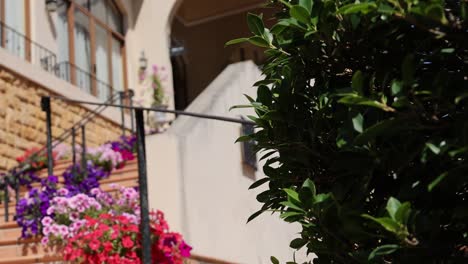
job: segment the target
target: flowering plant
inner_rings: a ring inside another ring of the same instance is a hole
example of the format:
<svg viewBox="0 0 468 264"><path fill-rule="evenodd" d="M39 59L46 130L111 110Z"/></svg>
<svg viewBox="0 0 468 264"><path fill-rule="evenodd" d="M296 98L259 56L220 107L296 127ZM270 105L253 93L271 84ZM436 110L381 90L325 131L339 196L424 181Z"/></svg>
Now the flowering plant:
<svg viewBox="0 0 468 264"><path fill-rule="evenodd" d="M87 166L85 170L82 169L81 165L77 164L66 169L63 175L65 185L71 195L73 195L81 193L85 194L89 194L92 189L99 187L99 181L109 176L110 172L98 164L94 164L92 161L88 161Z"/></svg>
<svg viewBox="0 0 468 264"><path fill-rule="evenodd" d="M116 216L102 212L98 217L94 218L87 216L85 224L80 228L76 235L70 238L64 249L64 259L81 263L141 263L140 255L141 253L141 234L138 227L138 223L134 223L126 215ZM152 212L150 216L150 227L153 244L151 245L153 263L164 264L182 264L185 258L190 256L191 247L184 242L180 234L169 232L168 226L162 213L158 212Z"/></svg>
<svg viewBox="0 0 468 264"><path fill-rule="evenodd" d="M48 157L46 153L42 151L38 148L32 148L27 150L26 150L23 155L17 157L16 160L21 164L22 162L26 166L31 170L35 170L36 171L47 167L47 161ZM55 161L56 154L57 153L53 152L53 158Z"/></svg>
<svg viewBox="0 0 468 264"><path fill-rule="evenodd" d="M96 165L102 168L106 171L109 172L115 169L121 168L124 164L124 160L122 156L121 152L114 150L112 144L108 143L95 148L89 148L87 151L87 158L93 162Z"/></svg>
<svg viewBox="0 0 468 264"><path fill-rule="evenodd" d="M134 154L132 154L136 152L136 136L132 135L126 137L124 136L120 137L120 140L116 141L110 142L111 145L113 150L119 152L121 155L123 160L125 161L134 160L135 158Z"/></svg>
<svg viewBox="0 0 468 264"><path fill-rule="evenodd" d="M55 176L50 176L41 182L42 189L34 188L30 190L25 198L20 199L16 206L16 220L18 224L22 229L22 238L25 238L41 234L42 226L41 220L49 207L51 198L54 197L57 189L58 178Z"/></svg>
<svg viewBox="0 0 468 264"><path fill-rule="evenodd" d="M65 247L64 260L78 261L80 263L141 263L139 256L141 252L140 236L138 225L140 221L139 194L134 188L112 186L119 189L118 195L113 196L96 188L92 190L90 195L79 194L71 196L67 189L61 189L57 192L58 196L52 199L50 206L47 210L47 216L42 219L43 231L44 236L42 240L43 244L52 247L56 246ZM171 233L162 213L158 211L151 213L152 250L155 263L182 263L183 258L190 256L190 248L178 233Z"/></svg>
<svg viewBox="0 0 468 264"><path fill-rule="evenodd" d="M152 107L166 104L165 103L165 94L164 87L163 83L167 80L167 76L165 67L158 67L157 65L153 65L151 74L148 77L145 70L141 70L139 76L140 83L145 82L145 80L149 80L151 86L145 91L142 92L144 93L150 92L152 101L150 104ZM148 97L143 94L142 97Z"/></svg>

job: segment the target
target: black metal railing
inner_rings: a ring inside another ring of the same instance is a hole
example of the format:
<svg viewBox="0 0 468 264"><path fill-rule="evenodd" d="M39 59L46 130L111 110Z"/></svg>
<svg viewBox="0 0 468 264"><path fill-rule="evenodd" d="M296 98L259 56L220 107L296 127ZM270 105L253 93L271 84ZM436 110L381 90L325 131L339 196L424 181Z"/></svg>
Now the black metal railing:
<svg viewBox="0 0 468 264"><path fill-rule="evenodd" d="M154 112L169 113L194 117L242 124L251 126L255 124L248 120L225 117L194 113L184 111L155 108L135 107L131 105L127 104L99 103L91 102L55 96L53 97L43 97L42 102L50 102L51 98L60 100L71 103L75 103L119 108L123 114L125 110L131 110L135 117L137 150L138 176L138 188L140 195L140 214L141 216L140 231L142 235L142 263L147 264L152 264L150 228L147 174L147 165L145 137L145 131L144 112ZM50 138L52 133L52 127L51 120L47 117L47 128L48 133L47 137ZM51 112L50 107L43 108L46 113ZM50 153L53 147L53 146L49 143L47 147ZM82 143L86 141L83 133ZM121 103L125 98L121 96ZM73 130L72 134L76 134L76 130ZM50 157L48 156L49 160L53 160ZM74 156L73 161L77 160ZM74 142L75 138L71 141ZM51 142L49 139L47 142Z"/></svg>
<svg viewBox="0 0 468 264"><path fill-rule="evenodd" d="M0 46L8 51L13 54L30 62L35 65L39 66L46 71L50 72L54 72L54 68L56 64L56 54L45 47L33 41L25 35L11 27L0 21Z"/></svg>
<svg viewBox="0 0 468 264"><path fill-rule="evenodd" d="M72 127L64 132L56 138L52 138L52 125L51 127L52 114L50 102L47 98L41 100L41 106L46 115L46 120L47 124L46 128L47 132L47 144L35 152L31 154L31 156L40 155L47 153L47 157L52 157L52 152L54 148L68 139L71 139L72 146L73 164L76 164L76 141L77 132L81 131L81 149L86 150L86 125L107 108L106 104L120 103L127 101L132 102L134 93L131 89L124 92L116 92L106 101L102 105L98 105L95 109L89 111L77 122L72 125ZM19 202L20 186L18 178L11 179L5 177L1 186L4 193L3 201L0 202L4 204L4 217L6 222L10 220L9 204L10 206L9 187L14 189L16 202ZM121 123L122 135L124 135L126 130L126 121L124 113L125 109L121 107L122 118ZM53 160L49 158L47 163L48 175L53 175ZM24 168L20 167L21 164L9 170L10 172L15 171L17 175L24 173ZM131 131L134 131L134 118L131 114ZM81 166L86 166L86 163L82 163ZM86 151L82 151L83 156ZM84 157L80 160L85 161Z"/></svg>
<svg viewBox="0 0 468 264"><path fill-rule="evenodd" d="M103 81L98 79L95 75L67 61L56 63L54 69L56 76L64 80L77 86L82 90L90 94L93 94L95 90L95 96L103 100L107 100L113 91L111 86L107 83Z"/></svg>

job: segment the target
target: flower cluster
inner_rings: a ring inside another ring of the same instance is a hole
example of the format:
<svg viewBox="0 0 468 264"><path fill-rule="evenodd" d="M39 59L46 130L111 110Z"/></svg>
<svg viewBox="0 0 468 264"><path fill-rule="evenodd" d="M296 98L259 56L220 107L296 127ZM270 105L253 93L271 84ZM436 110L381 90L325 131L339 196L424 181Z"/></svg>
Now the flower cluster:
<svg viewBox="0 0 468 264"><path fill-rule="evenodd" d="M41 234L42 226L41 220L46 213L50 205L50 201L55 195L57 187L58 179L56 176L49 176L49 178L42 180L42 189L34 188L30 190L25 198L20 199L16 206L16 221L22 229L22 237L25 238Z"/></svg>
<svg viewBox="0 0 468 264"><path fill-rule="evenodd" d="M148 77L146 71L142 70L139 74L139 79L140 83L144 83L147 79L150 83L149 89L142 91L141 98L152 98L150 104L152 107L161 105L165 104L166 99L165 94L164 84L167 80L168 75L167 75L165 66L160 67L153 65L151 74ZM150 95L146 95L146 93L150 93Z"/></svg>
<svg viewBox="0 0 468 264"><path fill-rule="evenodd" d="M16 159L20 164L23 163L27 163L31 169L36 170L36 171L47 167L47 161L48 157L46 153L38 148L32 148L25 151L24 154L16 158ZM56 153L53 153L53 157L55 161L55 159Z"/></svg>
<svg viewBox="0 0 468 264"><path fill-rule="evenodd" d="M141 263L138 253L142 250L140 242L141 238L138 227L140 222L139 193L133 188L112 186L120 191L114 196L97 188L92 190L90 195L79 194L71 196L67 189L60 189L52 200L50 206L47 210L47 216L42 219L43 235L42 243L50 247L58 246L65 247L65 260L76 261L80 263ZM169 232L169 227L162 212L152 212L150 217L152 241L152 250L155 263L183 263L183 259L190 256L191 247L184 242L180 234Z"/></svg>
<svg viewBox="0 0 468 264"><path fill-rule="evenodd" d="M99 180L106 178L110 175L109 171L105 170L100 166L96 165L92 162L88 162L85 170L82 169L81 165L77 164L66 169L63 175L65 185L71 195L82 193L89 194L92 189L100 187Z"/></svg>
<svg viewBox="0 0 468 264"><path fill-rule="evenodd" d="M111 144L113 150L119 152L121 155L123 160L125 161L134 160L135 158L134 154L132 153L136 152L136 137L133 135L127 137L123 136L121 137L119 141L114 141L109 143Z"/></svg>
<svg viewBox="0 0 468 264"><path fill-rule="evenodd" d="M110 172L114 169L122 168L124 164L124 160L120 152L116 151L112 148L112 144L108 143L110 144L105 144L95 148L89 148L87 151L87 158L92 161L96 165L101 167L105 170Z"/></svg>
<svg viewBox="0 0 468 264"><path fill-rule="evenodd" d="M142 263L138 253L141 252L141 234L138 227L138 223L134 223L130 218L124 215L116 216L106 213L102 213L98 217L94 218L87 216L84 224L74 236L69 239L64 249L64 259L70 261L75 261L79 263ZM153 263L164 264L182 264L185 258L190 256L191 247L186 244L179 233L170 233L162 212L151 212L150 227L153 244L151 246Z"/></svg>

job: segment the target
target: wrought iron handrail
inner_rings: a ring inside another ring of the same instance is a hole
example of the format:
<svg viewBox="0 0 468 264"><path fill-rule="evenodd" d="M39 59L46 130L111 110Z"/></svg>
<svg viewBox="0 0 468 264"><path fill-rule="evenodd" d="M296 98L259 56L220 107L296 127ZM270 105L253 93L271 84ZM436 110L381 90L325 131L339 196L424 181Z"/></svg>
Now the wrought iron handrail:
<svg viewBox="0 0 468 264"><path fill-rule="evenodd" d="M51 98L60 100L71 103L76 103L120 108L121 110L126 109L134 111L136 126L136 139L138 171L138 188L140 196L140 214L141 218L140 227L140 231L142 235L142 263L147 264L152 264L151 246L149 210L147 174L147 165L145 143L145 134L144 111L148 111L167 113L173 113L181 115L214 120L244 124L254 125L255 123L247 120L239 119L182 111L162 109L160 108L150 108L129 106L123 104L99 103L83 101L57 96L51 97L43 97L43 101L50 101ZM50 137L52 133L52 129L50 117L46 120L48 128L48 137ZM51 112L50 106L48 109L44 109L47 113ZM50 153L52 147L50 143L48 146ZM52 159L50 155L48 158L50 163Z"/></svg>
<svg viewBox="0 0 468 264"><path fill-rule="evenodd" d="M55 139L53 143L51 133L48 133L47 141L46 145L34 152L29 156L31 157L44 154L44 151L47 151L48 157L52 157L52 150L67 139L72 137L73 159L75 165L75 141L76 131L81 128L82 130L82 149L86 148L85 130L85 126L96 116L102 113L107 107L105 104L115 102L118 98L122 104L125 98L129 98L129 101L132 102L132 98L134 94L132 90L128 90L127 92L116 92L106 101L102 105L98 105L95 109L88 111L80 120L73 124L71 128L65 131ZM19 182L16 177L14 183L10 182L5 177L3 186L4 196L4 212L5 222L9 221L9 187L15 187L16 202L19 202ZM53 175L53 160L48 158L48 164L47 166L49 175ZM10 171L17 171L19 174L24 173L20 164L9 170ZM126 128L123 110L122 108L122 127L123 135ZM43 109L46 108L50 109L50 100L48 103L43 100L41 102ZM47 115L47 119L51 119L51 111L45 110ZM131 116L131 129L133 132L133 124L134 126L133 116ZM50 129L49 125L46 129ZM28 163L27 159L24 163Z"/></svg>
<svg viewBox="0 0 468 264"><path fill-rule="evenodd" d="M56 64L56 54L47 48L33 41L28 37L22 33L0 21L0 46L6 49L10 52L17 56L29 61L33 64L35 64L39 66L43 69L49 72L53 72Z"/></svg>

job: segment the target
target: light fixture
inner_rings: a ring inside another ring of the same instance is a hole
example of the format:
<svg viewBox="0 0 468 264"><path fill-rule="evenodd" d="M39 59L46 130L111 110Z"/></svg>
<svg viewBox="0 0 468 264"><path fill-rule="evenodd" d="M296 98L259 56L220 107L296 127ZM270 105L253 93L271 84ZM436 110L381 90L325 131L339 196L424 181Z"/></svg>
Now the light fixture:
<svg viewBox="0 0 468 264"><path fill-rule="evenodd" d="M141 58L140 56L139 62L140 70L145 71L147 67L148 62L146 57L144 51L141 52Z"/></svg>
<svg viewBox="0 0 468 264"><path fill-rule="evenodd" d="M58 6L57 0L47 0L45 1L46 5L46 8L48 12L55 12L57 10Z"/></svg>

